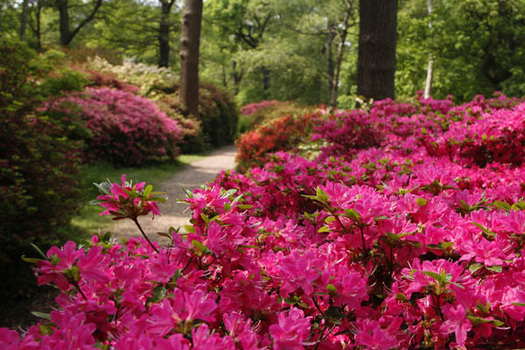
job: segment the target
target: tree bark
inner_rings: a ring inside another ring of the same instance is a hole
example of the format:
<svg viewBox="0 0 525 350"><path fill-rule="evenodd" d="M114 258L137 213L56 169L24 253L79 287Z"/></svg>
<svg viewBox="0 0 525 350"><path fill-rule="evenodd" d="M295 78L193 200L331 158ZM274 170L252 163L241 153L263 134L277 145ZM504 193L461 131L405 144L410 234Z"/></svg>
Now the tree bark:
<svg viewBox="0 0 525 350"><path fill-rule="evenodd" d="M261 68L262 74L263 91L265 98L269 98L268 97L270 86L270 71L266 66L262 66Z"/></svg>
<svg viewBox="0 0 525 350"><path fill-rule="evenodd" d="M360 4L359 15L360 19L358 65L358 83L357 94L368 99L378 100L388 98L395 98L394 81L395 68L397 17L397 0L360 0Z"/></svg>
<svg viewBox="0 0 525 350"><path fill-rule="evenodd" d="M170 35L170 15L171 9L174 3L174 0L160 0L161 4L161 14L159 24L159 58L158 67L169 67L170 47L170 41L169 43Z"/></svg>
<svg viewBox="0 0 525 350"><path fill-rule="evenodd" d="M428 60L427 65L427 73L424 92L424 98L426 99L430 97L431 95L432 84L433 78L433 67L434 59L432 51L430 51ZM432 0L427 0L428 13L429 17L432 15L433 9L433 7ZM430 18L429 19L428 26L429 30L433 29L432 28L432 22Z"/></svg>
<svg viewBox="0 0 525 350"><path fill-rule="evenodd" d="M237 61L233 60L232 63L232 73L234 89L234 96L237 96L240 90L240 83L242 79L243 75L243 71L238 69L237 66Z"/></svg>
<svg viewBox="0 0 525 350"><path fill-rule="evenodd" d="M336 34L333 28L334 25L332 23L328 23L326 41L325 45L327 64L328 81L328 85L329 91L333 91L332 90L334 79L334 63L332 51L333 42L334 42Z"/></svg>
<svg viewBox="0 0 525 350"><path fill-rule="evenodd" d="M70 39L71 34L70 31L69 17L68 4L68 0L56 0L55 5L59 13L59 25L60 41L60 45L64 46L68 46L71 40Z"/></svg>
<svg viewBox="0 0 525 350"><path fill-rule="evenodd" d="M180 60L181 64L180 85L180 96L181 102L188 114L198 116L199 86L199 57L200 35L202 14L203 0L185 0L181 34Z"/></svg>
<svg viewBox="0 0 525 350"><path fill-rule="evenodd" d="M42 35L41 26L42 4L42 0L37 0L36 21L36 27L35 31L36 41L36 47L38 52L42 52Z"/></svg>
<svg viewBox="0 0 525 350"><path fill-rule="evenodd" d="M76 26L74 30L71 30L70 24L68 0L55 0L55 6L59 13L59 23L60 41L60 45L67 47L71 43L73 39L84 26L92 20L102 4L102 0L96 0L93 8L92 12L87 16Z"/></svg>
<svg viewBox="0 0 525 350"><path fill-rule="evenodd" d="M350 2L345 1L345 11L342 26L341 32L339 36L339 40L337 52L336 60L333 73L333 80L331 86L331 96L330 103L331 107L335 108L337 103L337 96L338 92L340 71L343 58L344 50L344 44L345 44L348 31L350 16L351 18L352 7Z"/></svg>
<svg viewBox="0 0 525 350"><path fill-rule="evenodd" d="M26 39L27 26L28 20L29 4L29 0L23 0L22 5L21 19L20 36L20 41L25 41Z"/></svg>

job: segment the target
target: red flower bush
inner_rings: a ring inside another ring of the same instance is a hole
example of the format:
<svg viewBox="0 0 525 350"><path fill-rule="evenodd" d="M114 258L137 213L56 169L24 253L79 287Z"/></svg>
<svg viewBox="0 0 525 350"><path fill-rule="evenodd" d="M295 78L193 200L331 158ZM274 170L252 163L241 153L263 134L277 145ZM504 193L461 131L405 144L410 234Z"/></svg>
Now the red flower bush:
<svg viewBox="0 0 525 350"><path fill-rule="evenodd" d="M259 127L253 131L247 132L240 137L236 142L238 151L237 158L239 169L245 170L252 166L260 165L266 162L269 153L281 150L290 150L296 146L301 140L307 138L312 132L314 115L310 114L295 116L286 116L269 122Z"/></svg>
<svg viewBox="0 0 525 350"><path fill-rule="evenodd" d="M53 247L35 268L40 282L56 284L63 292L57 299L59 308L51 313L48 320L30 328L20 339L14 331L0 329L0 344L8 348L58 348L62 347L123 349L136 348L175 349L453 349L481 348L504 349L525 348L525 168L520 164L493 162L482 168L466 158L432 154L425 145L425 135L437 138L446 133L453 109L438 111L429 105L396 115L397 103L383 101L381 109L369 111L370 120L356 120L362 130L374 125L385 125L385 130L379 130L380 147L363 148L355 143L349 153L328 156L337 129L319 127L319 139L327 139L325 148L315 160L307 160L296 154L278 152L270 156L264 167L255 167L245 174L224 171L208 186L189 193L186 201L193 212L191 224L179 232L171 229L171 244L163 248L134 237L121 245L106 236L96 235L82 248L69 241L63 248ZM119 215L121 197L130 213L146 207L141 201L126 200L134 194L149 199L144 185L133 187L115 184L102 199ZM524 119L523 103L511 108L492 107L484 113L520 113ZM522 127L509 121L509 129ZM342 113L343 120L354 113Z"/></svg>
<svg viewBox="0 0 525 350"><path fill-rule="evenodd" d="M117 165L137 166L150 162L156 162L168 159L175 159L178 154L177 144L182 140L177 122L167 117L164 113L160 112L153 102L145 98L137 96L131 93L107 88L88 88L82 93L74 94L51 102L46 107L48 113L74 114L79 113L91 133L90 137L84 137L87 148L85 155L87 160L105 160Z"/></svg>

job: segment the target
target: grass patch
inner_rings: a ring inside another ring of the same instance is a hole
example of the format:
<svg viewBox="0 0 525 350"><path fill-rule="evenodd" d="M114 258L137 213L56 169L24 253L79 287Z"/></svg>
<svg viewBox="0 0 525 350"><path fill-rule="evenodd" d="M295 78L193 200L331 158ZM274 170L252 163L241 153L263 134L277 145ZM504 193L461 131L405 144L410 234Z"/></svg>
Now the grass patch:
<svg viewBox="0 0 525 350"><path fill-rule="evenodd" d="M137 168L129 167L122 167L118 168L108 163L87 164L82 167L79 174L85 194L84 205L79 214L74 217L71 222L74 229L86 234L89 233L103 231L111 231L113 227L113 221L107 216L100 217L99 215L103 210L103 208L89 204L90 201L95 199L100 194L97 188L92 184L102 182L109 178L113 182L120 182L122 174L126 174L126 179L135 183L143 181L152 185L156 191L162 191L162 183L168 180L187 165L203 158L208 154L191 154L187 155L182 155L173 163L165 163Z"/></svg>

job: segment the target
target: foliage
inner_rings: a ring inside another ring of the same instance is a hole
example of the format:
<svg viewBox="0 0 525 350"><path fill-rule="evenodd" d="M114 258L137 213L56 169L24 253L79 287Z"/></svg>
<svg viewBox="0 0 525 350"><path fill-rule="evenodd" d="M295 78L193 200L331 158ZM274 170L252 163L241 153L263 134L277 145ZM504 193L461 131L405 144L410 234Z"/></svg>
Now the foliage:
<svg viewBox="0 0 525 350"><path fill-rule="evenodd" d="M193 212L191 223L181 233L171 229L172 244L164 248L136 237L120 245L105 235L96 235L83 247L70 242L50 249L42 259L35 259L39 284L55 284L63 293L57 300L60 306L20 339L15 331L0 329L0 340L16 349L29 344L43 348L67 344L76 348L137 348L140 344L159 349L241 349L447 348L523 348L525 324L524 262L524 167L495 161L484 169L466 159L432 155L426 151L423 135L436 137L447 132L449 121L477 125L477 120L457 118L482 109L486 114L525 113L525 104L500 97L492 100L478 99L469 104L453 107L450 100L417 100L409 104L386 100L375 103L366 118L380 131L381 146L354 150L341 157L323 155L312 161L281 151L261 168L253 168L245 174L224 171L214 182L189 194L186 201ZM130 197L148 201L134 201L137 211L153 201L152 188L140 183L134 187L124 182L104 189L112 195L100 198L116 206L115 214L128 206ZM335 129L319 128L319 137L327 139L325 151L330 152ZM341 113L343 119L357 112Z"/></svg>
<svg viewBox="0 0 525 350"><path fill-rule="evenodd" d="M34 110L40 100L37 83L42 74L35 63L35 55L22 43L0 40L0 131L0 260L2 267L0 277L9 288L3 288L0 292L0 312L6 316L4 306L18 300L34 297L30 289L33 284L33 275L20 259L20 255L28 255L32 250L29 243L37 243L44 248L64 242L63 228L80 207L81 192L76 175L80 159L79 154L81 144L63 137L67 129L66 125L47 116L38 114Z"/></svg>
<svg viewBox="0 0 525 350"><path fill-rule="evenodd" d="M256 126L280 117L288 115L294 115L305 114L309 112L313 112L314 108L310 107L291 101L265 100L257 103L251 103L240 108L241 116L239 122L239 133L243 133L250 130L253 130Z"/></svg>
<svg viewBox="0 0 525 350"><path fill-rule="evenodd" d="M302 141L308 139L312 132L315 124L314 114L303 114L295 116L289 115L276 119L270 121L258 127L254 130L245 133L238 138L236 142L237 150L237 159L238 167L242 172L253 166L260 166L268 161L268 157L269 153L281 150L292 150Z"/></svg>
<svg viewBox="0 0 525 350"><path fill-rule="evenodd" d="M78 113L84 121L92 135L85 138L87 149L85 155L86 160L104 160L117 165L140 165L152 162L159 162L167 159L174 160L178 154L177 146L181 137L177 122L167 117L164 113L160 112L153 102L127 92L106 88L86 88L85 92L70 95L66 97L52 101L46 106L47 112L56 115L74 115Z"/></svg>
<svg viewBox="0 0 525 350"><path fill-rule="evenodd" d="M0 89L0 110L1 120L0 155L1 169L0 181L2 209L0 212L2 223L0 239L3 250L11 245L36 239L45 240L53 236L59 226L65 224L78 207L79 190L75 177L79 160L78 152L81 145L64 137L66 126L60 122L44 116L34 114L32 110L38 101L34 99L35 83L38 72L33 70L31 63L31 53L18 43L1 42L1 51L7 53L0 58L0 78L2 83Z"/></svg>
<svg viewBox="0 0 525 350"><path fill-rule="evenodd" d="M428 16L427 1L405 1L400 11L399 20L400 33L398 46L397 93L404 96L414 95L416 91L424 88L428 56L431 51L434 59L433 95L442 99L448 94L454 95L459 102L467 101L479 94L490 96L493 91L502 91L511 96L524 96L521 68L525 65L525 58L520 49L524 44L524 20L525 2L521 0L517 1L489 0L463 0L452 3L439 0L433 0L434 10L432 16ZM430 20L432 24L430 30L428 24Z"/></svg>

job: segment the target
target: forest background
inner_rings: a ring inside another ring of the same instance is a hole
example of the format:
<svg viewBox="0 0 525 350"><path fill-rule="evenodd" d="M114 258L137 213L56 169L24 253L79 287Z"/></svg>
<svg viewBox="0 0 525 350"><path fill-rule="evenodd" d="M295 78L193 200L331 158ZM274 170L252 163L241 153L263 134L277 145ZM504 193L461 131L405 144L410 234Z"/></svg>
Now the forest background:
<svg viewBox="0 0 525 350"><path fill-rule="evenodd" d="M307 104L330 104L331 100L344 109L354 106L357 88L357 70L359 15L358 1L344 0L300 0L280 1L258 0L204 0L200 53L200 80L225 88L234 94L239 105L271 99L294 100ZM424 90L430 60L433 69L431 94L435 99L453 95L457 103L467 101L477 94L490 95L497 90L509 96L525 95L525 0L463 0L459 1L427 0L399 0L398 4L395 88L396 97L412 97L420 90ZM123 58L132 58L136 61L170 68L176 73L180 72L179 48L184 2L172 0L53 0L0 0L0 32L3 36L23 39L34 49L41 50L60 45L69 47L71 55L99 55L114 64L121 63Z"/></svg>

